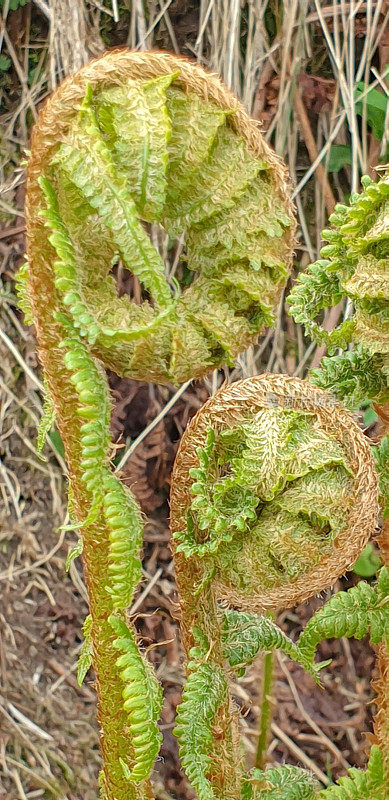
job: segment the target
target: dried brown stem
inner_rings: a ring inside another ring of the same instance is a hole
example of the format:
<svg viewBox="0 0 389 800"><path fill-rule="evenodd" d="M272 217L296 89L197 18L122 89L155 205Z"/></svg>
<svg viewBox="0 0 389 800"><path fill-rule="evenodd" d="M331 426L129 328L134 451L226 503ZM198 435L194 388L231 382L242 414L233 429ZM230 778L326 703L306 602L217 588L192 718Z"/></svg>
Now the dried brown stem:
<svg viewBox="0 0 389 800"><path fill-rule="evenodd" d="M310 124L308 116L300 91L297 87L294 96L294 104L310 159L312 163L316 160L319 154ZM327 174L321 162L316 166L316 172L317 178L321 186L324 200L328 216L333 212L336 201L329 183Z"/></svg>

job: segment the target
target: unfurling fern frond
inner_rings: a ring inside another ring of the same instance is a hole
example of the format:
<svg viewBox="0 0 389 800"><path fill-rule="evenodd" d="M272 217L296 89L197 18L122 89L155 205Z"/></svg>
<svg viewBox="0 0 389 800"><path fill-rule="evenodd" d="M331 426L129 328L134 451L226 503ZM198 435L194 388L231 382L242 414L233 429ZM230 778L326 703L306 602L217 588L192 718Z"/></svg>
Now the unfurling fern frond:
<svg viewBox="0 0 389 800"><path fill-rule="evenodd" d="M113 608L118 609L125 609L130 605L135 590L141 578L141 563L139 555L143 539L143 528L141 511L132 493L116 478L112 475L107 475L104 479L104 513L109 531L110 540L109 561L108 567L110 578L110 582L107 589L112 598Z"/></svg>
<svg viewBox="0 0 389 800"><path fill-rule="evenodd" d="M313 661L317 646L323 639L349 637L360 639L369 633L372 643L378 644L384 637L389 638L389 569L382 567L376 586L361 581L346 592L342 591L333 596L324 606L315 613L306 626L300 637L298 644L298 649L309 661Z"/></svg>
<svg viewBox="0 0 389 800"><path fill-rule="evenodd" d="M283 765L263 771L259 769L254 769L248 780L243 784L242 800L315 800L317 795L318 785L317 781L308 773L300 768L287 765Z"/></svg>
<svg viewBox="0 0 389 800"><path fill-rule="evenodd" d="M83 629L84 641L80 653L77 666L77 683L81 686L89 669L92 665L93 655L92 632L93 621L91 615L87 615L83 625Z"/></svg>
<svg viewBox="0 0 389 800"><path fill-rule="evenodd" d="M184 435L183 448L189 442L183 469L178 462L173 481L185 486L185 495L177 494L178 514L172 516L172 530L177 553L199 565L203 579L214 569L213 585L218 586L219 598L250 612L279 606L292 594L296 598L300 589L307 598L312 591L312 579L316 569L318 578L314 593L323 579L320 563L325 556L327 567L331 560L334 575L341 570L338 542L344 541L344 569L353 565L351 549L355 548L355 561L359 554L358 540L347 535L348 526L362 530L352 498L360 479L356 458L368 459L371 478L373 474L372 456L362 434L346 412L324 393L297 380L264 376L245 382L237 383L215 396L205 409ZM358 444L350 446L350 429ZM368 506L372 502L367 492L364 496Z"/></svg>
<svg viewBox="0 0 389 800"><path fill-rule="evenodd" d="M182 701L177 711L176 724L174 731L179 743L179 750L181 762L188 778L198 794L199 800L215 800L215 795L207 774L212 764L212 750L213 734L212 729L219 707L226 703L228 695L226 679L221 668L212 663L200 663L192 658L191 665L192 670L189 675L183 691Z"/></svg>
<svg viewBox="0 0 389 800"><path fill-rule="evenodd" d="M384 775L382 754L378 746L373 745L371 749L370 756L367 768L365 773L353 768L350 769L347 777L340 778L337 784L331 786L319 792L317 796L317 800L387 800L389 793L389 788L388 777Z"/></svg>
<svg viewBox="0 0 389 800"><path fill-rule="evenodd" d="M192 743L190 751L181 751L189 767L186 771L201 800L236 798L314 800L314 781L299 770L260 774L260 784L245 777L233 704L224 698L217 711L217 720L204 738L213 757L212 765L195 738L201 730L201 693L205 710L214 713L217 704L212 691L212 680L221 680L220 667L228 678L233 670L241 674L260 652L280 648L315 677L324 664L313 664L316 645L321 637L308 629L300 649L265 615L282 607L295 605L327 587L353 563L378 524L378 488L371 449L352 416L329 395L298 379L274 375L265 375L232 384L214 395L194 417L183 436L174 466L171 496L171 524L175 545L175 569L181 600L183 641L189 653L189 675L179 716L178 732ZM385 572L376 588L369 589L369 624L374 642L379 640L386 629ZM269 671L265 672L258 754L266 749L267 702L271 683ZM359 634L359 629L351 617L341 631ZM200 648L190 649L198 638L196 626L202 629L205 638ZM362 609L368 606L360 589ZM353 598L344 602L347 610Z"/></svg>
<svg viewBox="0 0 389 800"><path fill-rule="evenodd" d="M127 761L120 759L124 777L131 782L138 783L148 778L159 750L162 739L157 723L162 707L162 690L156 678L152 667L143 655L139 651L134 633L124 622L112 614L108 621L117 637L113 643L114 648L121 653L116 662L117 667L124 685L123 692L123 707L128 716L128 725L131 738L131 752Z"/></svg>
<svg viewBox="0 0 389 800"><path fill-rule="evenodd" d="M373 399L384 403L389 396L388 384L389 322L389 280L387 267L389 230L388 204L389 200L389 174L376 183L366 176L362 178L363 192L352 195L349 206L338 204L330 218L332 228L322 231L322 238L330 243L321 249L321 259L301 274L288 299L291 314L297 322L303 324L307 335L319 343L324 343L331 353L338 347L345 348L351 340L357 345L357 353L337 356L335 360L324 359L320 369L313 372L311 378L318 386L331 389L335 395L352 405L358 405L362 400ZM348 298L354 307L354 315L328 334L317 320L321 311L339 303L342 298Z"/></svg>
<svg viewBox="0 0 389 800"><path fill-rule="evenodd" d="M120 675L114 675L112 693L104 685L116 654L109 619L121 619L139 581L142 520L135 500L110 470L110 398L106 369L131 378L169 384L197 378L234 359L273 318L273 311L290 272L295 228L294 211L287 190L285 170L241 105L216 78L195 65L165 53L124 51L108 53L63 83L42 110L33 135L27 190L28 266L20 270L21 305L30 323L30 297L39 344L39 353L57 415L58 429L64 444L74 508L74 527L80 527L93 622L94 656L104 754L102 790L110 800L141 800L152 795L150 785L135 786L135 780L145 781L160 743L151 706L146 721L136 705L130 726L134 736L134 764L124 763L128 718L121 702ZM124 648L120 660L130 659L124 671L139 670L147 697L157 691L139 654L133 634L121 631L115 645ZM181 260L172 277L155 241L161 241L170 258L178 234L184 243ZM131 293L119 296L114 271L120 260L131 273ZM246 514L242 495L240 516ZM127 706L132 709L130 688Z"/></svg>
<svg viewBox="0 0 389 800"><path fill-rule="evenodd" d="M388 376L385 369L385 356L378 354L373 355L360 346L356 346L354 350L330 357L323 357L318 368L312 370L309 377L315 385L322 389L327 390L352 409L358 408L367 401L385 397L388 384Z"/></svg>
<svg viewBox="0 0 389 800"><path fill-rule="evenodd" d="M37 203L33 210L34 222L45 218L47 252L55 274L55 287L73 319L73 323L103 361L120 374L167 383L197 377L230 360L256 337L263 324L271 324L274 305L289 274L294 228L292 207L284 192L282 169L263 141L258 128L250 122L242 107L210 76L170 56L150 55L115 53L121 78L109 86L112 69L112 55L79 75L74 99L70 87L52 97L47 114L50 136L43 116L41 123L47 158L40 152L37 161L44 161L43 175L35 163L31 169L37 184L29 189ZM164 262L145 231L144 222L161 224L171 240L186 231L183 259L197 275L191 283L181 282L181 269L176 270L176 291L172 291L173 283L166 280ZM118 296L110 270L119 257L141 284L142 303ZM33 270L40 259L39 250L32 245Z"/></svg>
<svg viewBox="0 0 389 800"><path fill-rule="evenodd" d="M229 609L224 611L222 641L224 654L231 667L240 675L244 674L245 668L252 663L259 653L276 649L280 649L293 660L300 663L317 679L317 672L328 664L328 661L313 665L299 652L299 648L283 632L273 621L264 616L248 614Z"/></svg>

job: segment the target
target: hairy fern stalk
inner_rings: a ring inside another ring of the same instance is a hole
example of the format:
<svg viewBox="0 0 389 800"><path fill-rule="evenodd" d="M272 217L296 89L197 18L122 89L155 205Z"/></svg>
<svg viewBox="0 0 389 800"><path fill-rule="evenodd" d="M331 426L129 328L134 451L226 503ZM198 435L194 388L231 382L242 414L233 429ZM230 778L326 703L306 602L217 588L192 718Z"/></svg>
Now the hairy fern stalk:
<svg viewBox="0 0 389 800"><path fill-rule="evenodd" d="M82 535L69 560L82 552L91 611L84 625L85 641L78 668L81 681L92 663L95 669L103 760L102 795L107 800L141 800L152 797L150 774L161 743L158 721L162 703L161 691L150 664L140 650L136 632L127 614L141 577L142 516L133 496L110 468L110 432L111 402L106 374L107 367L124 376L167 383L198 377L232 359L255 339L264 323L271 324L274 305L289 275L295 225L283 168L239 103L218 80L197 67L166 54L121 51L108 54L63 83L45 107L34 130L28 172L27 215L28 264L18 272L18 291L27 322L35 324L48 395L39 435L39 447L56 416L69 468L71 519ZM131 272L132 295L119 296L114 276L116 266ZM177 256L173 275L152 242L164 235L167 249ZM183 250L180 264L174 242L178 236Z"/></svg>
<svg viewBox="0 0 389 800"><path fill-rule="evenodd" d="M297 643L292 642L265 613L302 602L332 584L355 560L378 522L378 488L373 459L368 445L355 421L333 397L301 380L282 376L262 376L233 384L210 399L191 422L182 439L174 467L171 498L171 521L175 547L175 570L181 598L183 640L188 653L187 681L178 713L176 731L183 766L200 800L277 800L310 800L314 798L384 800L389 786L381 747L373 746L366 774L354 770L336 786L321 791L311 776L296 768L287 766L246 774L237 721L237 711L231 699L229 684L234 675L241 675L259 654L279 648L309 671L317 681L324 664L315 663L316 648L322 639L345 636L360 638L369 632L372 643L383 642L389 635L389 570L383 567L375 587L362 582L349 592L336 595L311 618Z"/></svg>

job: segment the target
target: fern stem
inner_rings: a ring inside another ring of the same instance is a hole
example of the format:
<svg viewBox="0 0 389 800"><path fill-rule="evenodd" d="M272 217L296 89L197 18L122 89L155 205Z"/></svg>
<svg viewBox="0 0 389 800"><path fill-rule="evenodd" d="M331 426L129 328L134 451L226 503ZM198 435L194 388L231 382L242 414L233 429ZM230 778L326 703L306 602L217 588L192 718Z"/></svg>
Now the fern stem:
<svg viewBox="0 0 389 800"><path fill-rule="evenodd" d="M269 741L270 730L273 708L272 691L274 672L274 652L265 653L262 663L262 685L260 711L259 731L255 761L255 767L260 769L264 768L266 761L266 754Z"/></svg>
<svg viewBox="0 0 389 800"><path fill-rule="evenodd" d="M191 654L195 645L194 631L199 630L204 633L209 646L208 650L204 655L207 664L211 664L215 670L221 668L226 673L226 663L220 637L220 631L222 623L222 614L218 606L212 586L208 585L201 594L197 591L201 569L197 570L193 564L183 560L180 554L175 555L175 566L182 614L180 622L182 639L187 653ZM212 728L217 733L212 743L212 763L207 777L212 787L213 797L223 800L234 800L241 795L243 772L242 756L240 750L239 726L236 711L229 693L224 702L220 705L214 718ZM192 662L189 662L189 667L193 669Z"/></svg>
<svg viewBox="0 0 389 800"><path fill-rule="evenodd" d="M107 800L141 800L150 796L148 787L129 786L124 777L118 759L118 754L127 758L129 743L123 735L127 722L122 699L122 686L119 676L114 675L113 668L117 655L113 647L114 635L107 619L114 610L110 597L106 590L109 558L109 533L103 515L99 514L93 526L81 528L83 543L84 574L88 591L93 633L93 661L96 677L96 687L99 699L98 716L101 733L100 738L104 764L104 787ZM36 310L36 331L39 344L41 361L55 406L59 431L65 447L69 472L70 484L78 518L84 519L92 498L81 479L83 472L80 465L80 448L82 421L77 415L78 402L69 372L63 363L63 350L60 346L64 334L59 324L53 321L52 308L44 299L48 296L56 296L50 272L47 268L36 277L32 275L30 284L32 301Z"/></svg>
<svg viewBox="0 0 389 800"><path fill-rule="evenodd" d="M374 719L374 731L375 739L381 749L383 758L383 767L386 778L389 782L389 650L388 643L383 641L376 647L379 676L375 684L377 695L376 703L377 705L377 713ZM382 531L378 541L384 566L389 568L389 518L384 515ZM381 423L381 439L389 434L389 404L381 405L376 404L375 409L379 416Z"/></svg>

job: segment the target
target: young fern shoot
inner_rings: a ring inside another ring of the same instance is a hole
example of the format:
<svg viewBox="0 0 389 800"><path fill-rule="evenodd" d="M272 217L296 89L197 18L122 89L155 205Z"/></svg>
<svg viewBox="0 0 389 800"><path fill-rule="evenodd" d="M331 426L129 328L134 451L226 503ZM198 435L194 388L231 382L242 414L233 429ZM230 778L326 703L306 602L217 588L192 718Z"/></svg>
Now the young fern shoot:
<svg viewBox="0 0 389 800"><path fill-rule="evenodd" d="M389 609L385 597L389 572L384 570L377 589L361 584L348 596L338 595L311 620L297 645L290 641L265 614L304 601L329 586L353 564L378 523L378 486L370 447L352 416L330 395L299 379L268 375L237 382L215 394L196 415L183 436L174 466L171 495L171 521L175 550L175 570L181 601L183 642L189 656L187 682L178 712L176 729L183 766L201 800L251 798L291 800L316 797L317 788L310 776L287 767L247 775L240 743L236 710L230 696L229 683L234 674L241 675L258 653L279 647L309 670L316 680L323 664L314 664L316 645L324 636L362 636L370 629L372 641L377 642L389 634Z"/></svg>
<svg viewBox="0 0 389 800"><path fill-rule="evenodd" d="M73 555L82 553L90 604L79 674L81 680L92 660L95 672L103 759L102 792L105 800L140 800L153 797L149 776L161 742L157 724L163 698L150 665L139 650L136 632L126 613L141 577L142 517L133 495L113 473L110 464L110 427L111 405L106 369L137 379L176 384L202 375L234 359L273 318L273 309L290 273L295 224L282 166L240 104L215 77L182 59L160 53L133 53L123 50L106 55L64 82L45 107L34 130L28 172L27 211L28 266L20 270L17 282L22 308L36 325L39 353L50 397L40 439L56 416L68 463L72 518L82 537ZM178 235L186 238L181 263L172 277L149 236L150 226L160 226L171 244ZM132 274L133 296L118 296L113 270L119 264ZM220 695L220 686L206 714L211 718Z"/></svg>
<svg viewBox="0 0 389 800"><path fill-rule="evenodd" d="M330 243L321 250L322 258L301 274L289 297L290 312L296 321L304 324L306 333L319 342L325 342L331 354L336 347L344 347L351 343L351 349L343 353L323 358L319 369L312 370L309 377L315 384L329 390L353 409L368 401L372 402L380 420L380 444L375 449L376 466L379 476L383 510L382 532L378 540L384 565L389 569L389 271L388 267L389 247L389 173L375 182L368 175L362 178L363 192L351 196L349 205L338 204L330 218L331 227L322 232L323 239ZM377 647L378 654L379 678L376 683L378 711L375 718L375 737L383 755L385 775L389 777L389 649L383 640ZM339 327L328 333L324 331L317 319L322 309L347 297L347 317ZM374 636L377 609L373 611L371 633L372 641L378 643ZM382 595L382 603L387 603L389 588L386 583L386 598ZM355 622L359 631L358 617Z"/></svg>
<svg viewBox="0 0 389 800"><path fill-rule="evenodd" d="M354 408L370 399L382 404L389 402L389 274L388 266L389 242L389 174L375 182L367 176L362 177L363 192L352 194L349 205L337 204L329 220L331 227L322 231L322 238L328 243L321 250L320 259L301 273L289 296L290 313L296 321L304 326L306 334L320 344L325 344L331 356L323 359L319 369L311 373L311 380L321 387L329 390L348 405ZM323 310L335 305L346 297L348 301L346 318L334 330L327 332L318 321ZM354 348L339 355L332 355L337 348L346 348L352 341Z"/></svg>

